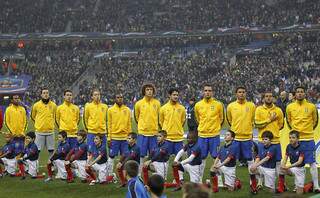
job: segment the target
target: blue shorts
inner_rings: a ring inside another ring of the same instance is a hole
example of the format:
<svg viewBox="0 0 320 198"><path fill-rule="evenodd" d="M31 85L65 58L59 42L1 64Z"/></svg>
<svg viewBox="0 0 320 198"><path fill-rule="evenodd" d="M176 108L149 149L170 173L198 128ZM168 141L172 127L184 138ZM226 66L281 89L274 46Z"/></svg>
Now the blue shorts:
<svg viewBox="0 0 320 198"><path fill-rule="evenodd" d="M141 158L145 157L149 153L157 146L157 140L156 136L150 136L138 135L137 140L137 144L140 148L140 154Z"/></svg>
<svg viewBox="0 0 320 198"><path fill-rule="evenodd" d="M95 145L94 142L94 138L96 135L97 134L88 133L87 135L87 139L88 151L90 152L92 151L92 147ZM103 136L102 142L102 146L106 146L106 136Z"/></svg>
<svg viewBox="0 0 320 198"><path fill-rule="evenodd" d="M282 152L280 143L276 144L272 144L275 146L276 150L276 157L275 155L276 159L276 162L280 162L282 159ZM262 154L260 153L262 150L263 146L264 146L262 142L259 142L258 145L258 151L260 156Z"/></svg>
<svg viewBox="0 0 320 198"><path fill-rule="evenodd" d="M119 151L121 156L122 155L127 152L128 148L128 142L125 140L111 140L110 144L109 157L112 158L113 158L118 155Z"/></svg>
<svg viewBox="0 0 320 198"><path fill-rule="evenodd" d="M240 141L234 140L234 144L237 149L238 153L237 154L237 159L242 160L246 160L251 161L253 159L252 152L253 143L252 140L242 141Z"/></svg>
<svg viewBox="0 0 320 198"><path fill-rule="evenodd" d="M315 157L315 144L314 140L311 140L307 141L300 141L300 144L302 148L304 153L304 158L305 156L304 160L305 164L310 164L316 162Z"/></svg>
<svg viewBox="0 0 320 198"><path fill-rule="evenodd" d="M220 145L220 137L219 135L217 136L208 138L204 138L200 137L198 139L198 144L200 147L201 151L201 155L202 159L206 159L208 155L209 151L213 158L216 158L218 155L218 149Z"/></svg>
<svg viewBox="0 0 320 198"><path fill-rule="evenodd" d="M169 148L169 154L172 155L172 154L177 155L178 152L182 149L183 149L183 141L174 142L172 141L167 140L167 141Z"/></svg>
<svg viewBox="0 0 320 198"><path fill-rule="evenodd" d="M15 155L17 155L23 152L24 150L24 137L14 137L13 139L14 149Z"/></svg>
<svg viewBox="0 0 320 198"><path fill-rule="evenodd" d="M76 137L69 137L67 138L67 142L70 146L70 149L76 148L78 143L78 142Z"/></svg>

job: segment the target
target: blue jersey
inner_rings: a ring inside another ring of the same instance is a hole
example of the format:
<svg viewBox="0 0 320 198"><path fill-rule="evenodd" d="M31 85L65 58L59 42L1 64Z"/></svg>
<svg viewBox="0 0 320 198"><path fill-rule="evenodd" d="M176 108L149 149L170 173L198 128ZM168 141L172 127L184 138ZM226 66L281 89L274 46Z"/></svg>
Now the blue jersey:
<svg viewBox="0 0 320 198"><path fill-rule="evenodd" d="M93 157L95 160L100 154L101 156L101 158L98 162L97 160L97 164L103 164L107 162L108 160L107 154L106 147L101 144L98 148L96 145L93 146L91 151L90 153Z"/></svg>
<svg viewBox="0 0 320 198"><path fill-rule="evenodd" d="M140 177L133 177L135 178L131 178L128 182L128 190L126 196L126 198L149 198L148 192L144 186L143 182L138 178Z"/></svg>
<svg viewBox="0 0 320 198"><path fill-rule="evenodd" d="M128 144L128 149L124 154L124 161L123 165L126 161L133 160L139 163L140 165L140 148L136 145L138 144L135 144L131 146L129 145Z"/></svg>
<svg viewBox="0 0 320 198"><path fill-rule="evenodd" d="M87 160L88 145L84 142L78 142L78 144L74 149L75 158L73 159L78 160Z"/></svg>
<svg viewBox="0 0 320 198"><path fill-rule="evenodd" d="M12 142L8 142L10 143L7 143L3 146L1 152L2 150L2 154L3 154L7 153L8 154L4 157L8 159L13 159L15 156L15 147L13 143Z"/></svg>
<svg viewBox="0 0 320 198"><path fill-rule="evenodd" d="M153 161L160 162L166 162L168 161L170 156L169 151L169 143L166 141L162 142L164 143L158 143L156 148L154 148L151 152L151 159L152 163Z"/></svg>
<svg viewBox="0 0 320 198"><path fill-rule="evenodd" d="M229 157L230 159L230 161L226 164L223 166L230 167L235 167L236 165L236 161L237 149L233 143L232 141L229 145L227 145L225 144L222 148L221 146L218 156L219 160L220 158L221 163Z"/></svg>
<svg viewBox="0 0 320 198"><path fill-rule="evenodd" d="M25 148L23 153L24 155L24 160L27 160L28 159L32 161L38 160L39 155L39 151L38 148L34 142L30 142Z"/></svg>
<svg viewBox="0 0 320 198"><path fill-rule="evenodd" d="M52 156L50 160L52 161L55 160L59 159L60 160L65 160L66 157L70 150L70 145L66 142L60 142L58 145L57 149L53 156Z"/></svg>
<svg viewBox="0 0 320 198"><path fill-rule="evenodd" d="M304 157L304 152L302 147L299 143L297 147L294 147L290 144L289 144L286 149L286 155L289 157L290 161L291 164L296 163L298 161L299 157ZM303 159L303 162L298 166L296 167L304 167L305 163Z"/></svg>
<svg viewBox="0 0 320 198"><path fill-rule="evenodd" d="M275 168L276 166L276 147L272 144L267 147L265 146L261 147L261 152L259 152L258 156L260 159L261 160L266 157L269 156L270 158L269 160L262 164L262 167L269 168Z"/></svg>
<svg viewBox="0 0 320 198"><path fill-rule="evenodd" d="M199 143L194 143L196 144L186 144L183 149L184 149L185 152L187 152L187 155L189 158L192 154L195 155L195 158L188 164L193 165L200 165L202 162L201 154L201 150L198 144Z"/></svg>

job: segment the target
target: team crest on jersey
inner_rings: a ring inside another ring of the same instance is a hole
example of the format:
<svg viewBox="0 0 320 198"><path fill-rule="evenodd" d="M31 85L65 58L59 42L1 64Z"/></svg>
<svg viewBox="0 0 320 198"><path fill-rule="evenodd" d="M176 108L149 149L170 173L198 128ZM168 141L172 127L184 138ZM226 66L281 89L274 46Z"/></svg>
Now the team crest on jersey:
<svg viewBox="0 0 320 198"><path fill-rule="evenodd" d="M154 104L153 103L153 107L155 110L157 106Z"/></svg>

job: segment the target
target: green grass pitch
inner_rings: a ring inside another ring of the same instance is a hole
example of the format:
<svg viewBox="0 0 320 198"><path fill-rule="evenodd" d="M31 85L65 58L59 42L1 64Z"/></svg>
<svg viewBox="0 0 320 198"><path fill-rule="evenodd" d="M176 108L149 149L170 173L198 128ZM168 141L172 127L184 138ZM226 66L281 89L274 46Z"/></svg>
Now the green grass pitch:
<svg viewBox="0 0 320 198"><path fill-rule="evenodd" d="M96 198L114 198L125 197L127 188L117 188L118 184L113 184L89 186L88 184L81 184L78 180L74 183L68 184L63 181L57 180L47 183L45 183L43 179L35 179L28 178L24 180L20 180L20 178L14 178L4 177L0 179L0 198L23 198L27 197L38 198L55 198L59 197L72 198L89 198L87 197ZM270 193L265 190L259 191L258 195L251 195L249 192L249 177L247 168L243 167L237 167L237 177L241 179L242 185L242 189L235 192L228 192L224 190L220 190L220 192L211 196L214 197L232 197L236 198L243 197L281 197L285 194L279 195ZM40 173L46 173L46 169L45 167L48 156L47 152L45 151L40 154ZM171 188L164 191L168 198L182 198L182 192L171 192ZM209 169L212 163L212 159L208 158L205 171L205 179L209 179ZM293 190L293 177L286 177L286 183L290 190ZM171 168L169 171L168 181L173 181ZM308 169L307 173L307 177L306 181L312 181ZM30 121L28 128L29 130L33 130L33 125ZM292 198L293 192L284 193ZM1 146L4 143L3 136L0 139ZM136 131L136 125L133 121L133 130ZM307 194L301 197L308 197L314 194ZM185 180L188 181L188 176L185 176Z"/></svg>

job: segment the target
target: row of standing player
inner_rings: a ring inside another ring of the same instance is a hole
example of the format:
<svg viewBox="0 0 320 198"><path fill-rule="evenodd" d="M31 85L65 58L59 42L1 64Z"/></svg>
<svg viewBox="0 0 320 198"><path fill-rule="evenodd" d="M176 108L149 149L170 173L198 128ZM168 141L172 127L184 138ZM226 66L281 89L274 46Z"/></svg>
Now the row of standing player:
<svg viewBox="0 0 320 198"><path fill-rule="evenodd" d="M198 144L200 145L202 161L200 165L201 182L208 152L215 160L218 155L218 148L220 144L220 132L225 116L231 129L235 134L234 143L237 149L237 159L244 159L248 161L249 173L252 174L251 167L254 163L251 151L253 126L257 127L259 131L259 148L262 147L262 133L269 130L273 135L272 143L277 148L276 155L276 169L278 174L280 169L281 153L281 148L279 140L279 134L284 122L281 110L272 103L273 99L272 92L268 91L264 92L264 104L256 108L254 104L246 100L246 87L238 87L235 92L237 100L229 104L225 115L223 104L213 97L213 87L208 84L203 86L203 99L194 106L195 117L198 124ZM160 102L154 98L155 88L152 84L145 84L142 88L143 98L136 103L134 109L134 116L138 124L138 132L137 143L141 149L140 158L141 170L145 156L156 147L156 134L158 130L158 125L167 132L167 141L169 145L169 153L176 155L183 147L183 127L185 120L185 108L178 102L179 96L178 89L169 89L169 102L160 107ZM92 102L85 105L83 117L83 122L87 132L87 139L89 150L94 146L94 138L96 134L108 134L108 142L110 142L110 149L108 163L108 170L113 170L114 157L122 153L127 146L126 138L131 129L130 109L123 104L123 97L121 93L117 94L115 98L116 103L110 108L100 102L100 93L97 89L91 92ZM31 116L35 123L37 145L42 149L44 143L51 142L51 134L54 129L54 124L51 120L56 120L59 129L67 132L69 145L75 145L76 140L75 136L80 118L78 107L72 104L72 91L65 91L64 96L65 102L55 110L53 103L49 98L48 89L43 89L41 93L42 99L33 106ZM305 99L305 91L303 87L296 87L296 100L287 106L287 123L290 128L299 132L301 145L305 148L305 163L309 163L315 191L319 191L317 168L314 155L315 150L313 129L317 126L318 118L316 107ZM106 146L106 136L102 140L102 144ZM10 114L8 108L5 115L6 119ZM18 119L14 124L20 125ZM5 119L7 127L9 122ZM22 133L17 130L17 134ZM52 152L51 148L47 150Z"/></svg>

